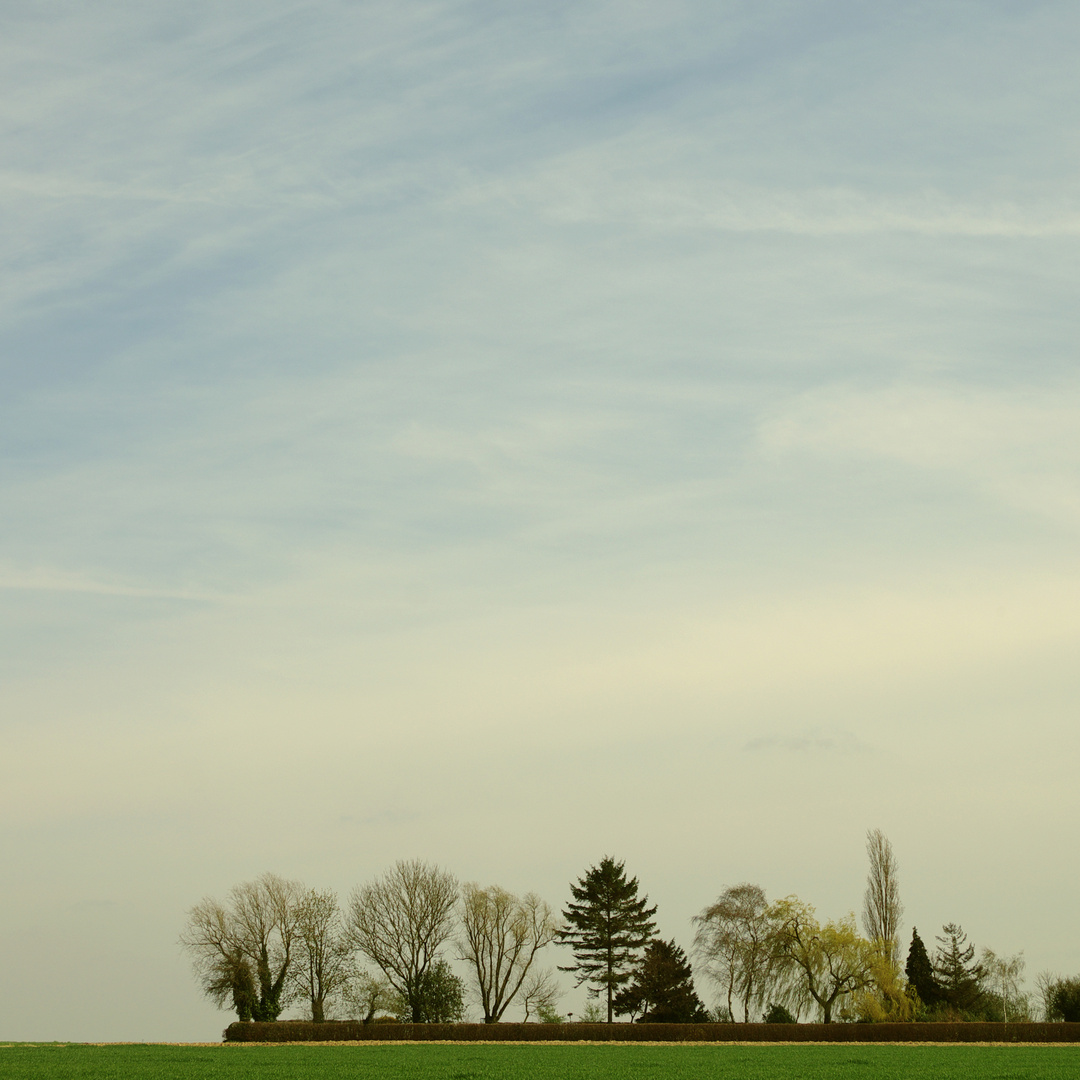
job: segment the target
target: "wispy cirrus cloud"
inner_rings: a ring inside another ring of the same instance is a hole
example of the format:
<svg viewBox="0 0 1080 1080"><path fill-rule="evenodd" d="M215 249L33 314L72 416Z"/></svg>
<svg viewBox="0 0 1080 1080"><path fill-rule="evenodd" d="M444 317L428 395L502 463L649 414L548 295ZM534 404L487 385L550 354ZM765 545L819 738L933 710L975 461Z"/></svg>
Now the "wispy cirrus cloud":
<svg viewBox="0 0 1080 1080"><path fill-rule="evenodd" d="M822 387L793 398L772 410L757 432L757 452L773 460L789 454L812 454L822 460L870 462L875 460L893 461L928 473L949 475L1013 509L1044 516L1075 528L1080 526L1080 391L1071 383L1052 388L999 390L942 383L863 388L847 385Z"/></svg>
<svg viewBox="0 0 1080 1080"><path fill-rule="evenodd" d="M9 565L0 565L0 590L12 590L32 592L64 593L119 597L135 599L185 601L202 604L227 599L224 595L198 591L191 591L91 578L80 573L40 567L21 569Z"/></svg>
<svg viewBox="0 0 1080 1080"><path fill-rule="evenodd" d="M943 192L894 193L873 188L759 185L702 176L694 181L684 169L642 170L640 140L634 139L547 163L540 173L465 186L450 197L451 205L464 207L497 206L566 224L614 226L656 232L772 233L816 237L892 234L948 238L977 237L1009 239L1072 237L1080 234L1080 206L1066 196L1013 199L973 189L967 198ZM668 155L678 160L680 147L667 147Z"/></svg>
<svg viewBox="0 0 1080 1080"><path fill-rule="evenodd" d="M189 902L267 868L346 889L400 857L428 856L466 875L558 898L597 851L615 851L659 897L667 934L678 934L726 875L775 881L835 913L861 891L863 828L894 828L912 911L961 910L940 893L961 844L990 880L961 899L990 935L1039 903L1028 955L1060 969L1069 897L1039 885L1075 821L1077 595L1076 190L1075 4L870 5L854 0L499 3L493 0L41 4L11 0L0 37L0 198L5 210L0 266L0 707L4 864L16 868L0 1013L19 1038L192 1038L222 1026L175 961L137 972L102 969L101 953L159 957ZM55 938L77 896L128 896L128 908ZM1023 896L999 882L1003 855L1026 867ZM722 832L722 857L701 859L702 836ZM130 985L159 987L160 998L130 1001Z"/></svg>

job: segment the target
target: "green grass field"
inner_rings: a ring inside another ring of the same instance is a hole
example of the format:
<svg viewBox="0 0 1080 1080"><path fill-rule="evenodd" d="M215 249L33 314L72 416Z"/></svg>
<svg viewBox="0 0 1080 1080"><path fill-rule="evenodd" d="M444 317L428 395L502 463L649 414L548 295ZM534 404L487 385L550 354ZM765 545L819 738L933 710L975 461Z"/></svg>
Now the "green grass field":
<svg viewBox="0 0 1080 1080"><path fill-rule="evenodd" d="M1075 1080L1080 1076L1080 1047L1043 1046L709 1045L392 1045L370 1044L329 1046L270 1046L248 1045L205 1046L40 1044L0 1044L0 1075L6 1080L203 1080L472 1080L618 1080L641 1077L671 1080L859 1080L879 1077L899 1080Z"/></svg>

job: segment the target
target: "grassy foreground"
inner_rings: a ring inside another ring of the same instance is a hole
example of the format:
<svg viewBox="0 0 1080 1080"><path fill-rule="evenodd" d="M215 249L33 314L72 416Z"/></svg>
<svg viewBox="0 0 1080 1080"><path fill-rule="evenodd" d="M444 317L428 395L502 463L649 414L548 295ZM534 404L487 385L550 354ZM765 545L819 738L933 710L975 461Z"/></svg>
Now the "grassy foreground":
<svg viewBox="0 0 1080 1080"><path fill-rule="evenodd" d="M0 1074L7 1080L309 1080L598 1080L621 1080L638 1077L668 1080L857 1080L1029 1080L1073 1080L1080 1075L1080 1046L769 1045L544 1045L423 1044L403 1045L369 1043L349 1045L238 1045L206 1046L48 1044L0 1044Z"/></svg>

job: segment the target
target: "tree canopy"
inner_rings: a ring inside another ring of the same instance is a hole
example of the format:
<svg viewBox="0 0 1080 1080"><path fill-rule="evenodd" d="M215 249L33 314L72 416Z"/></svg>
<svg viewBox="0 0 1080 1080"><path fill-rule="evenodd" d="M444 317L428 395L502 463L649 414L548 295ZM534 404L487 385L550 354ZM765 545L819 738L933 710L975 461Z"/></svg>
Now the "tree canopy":
<svg viewBox="0 0 1080 1080"><path fill-rule="evenodd" d="M726 1001L727 1012L733 1021L738 1019L735 1006L741 1005L743 1022L750 1022L751 1007L762 1008L769 989L773 958L772 941L774 926L764 890L758 885L744 882L727 888L715 902L693 919L698 928L694 940L695 953L705 964L705 971L719 986Z"/></svg>
<svg viewBox="0 0 1080 1080"><path fill-rule="evenodd" d="M672 941L654 940L648 944L629 984L620 989L613 1002L614 1011L621 1015L629 1014L641 1021L661 1023L702 1023L710 1019L694 988L692 969L684 951Z"/></svg>
<svg viewBox="0 0 1080 1080"><path fill-rule="evenodd" d="M381 969L393 987L409 1005L412 1022L420 1022L424 1009L423 988L425 975L440 957L440 949L452 932L458 891L456 879L446 871L418 860L399 862L381 878L353 892L349 912L349 928L354 946Z"/></svg>
<svg viewBox="0 0 1080 1080"><path fill-rule="evenodd" d="M297 883L267 872L256 880L234 886L224 903L208 897L191 909L179 943L191 956L205 993L220 1006L230 1002L240 1019L276 1020L288 1002L304 889Z"/></svg>
<svg viewBox="0 0 1080 1080"><path fill-rule="evenodd" d="M934 972L942 1000L958 1013L971 1013L977 1010L983 995L982 983L984 972L981 964L975 961L975 947L967 942L967 935L959 925L949 922L943 928L943 933L937 937L938 945L934 960Z"/></svg>
<svg viewBox="0 0 1080 1080"><path fill-rule="evenodd" d="M483 888L473 883L464 885L461 906L460 958L468 962L473 972L485 1023L497 1022L521 990L538 951L553 941L556 929L553 913L547 904L532 892L521 898L498 886Z"/></svg>
<svg viewBox="0 0 1080 1080"><path fill-rule="evenodd" d="M813 1000L820 1008L824 1024L832 1021L834 1008L840 1000L872 984L875 945L858 935L853 914L842 920L820 924L816 919L813 907L792 896L773 904L773 917L776 923L775 942L779 960L795 978L788 983L796 999Z"/></svg>

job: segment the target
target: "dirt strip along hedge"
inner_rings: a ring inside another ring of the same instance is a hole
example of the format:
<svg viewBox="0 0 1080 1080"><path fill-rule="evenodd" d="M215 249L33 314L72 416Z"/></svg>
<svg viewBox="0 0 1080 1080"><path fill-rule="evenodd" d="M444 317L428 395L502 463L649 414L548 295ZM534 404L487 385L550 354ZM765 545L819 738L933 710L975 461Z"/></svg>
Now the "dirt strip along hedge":
<svg viewBox="0 0 1080 1080"><path fill-rule="evenodd" d="M355 1021L316 1023L301 1021L233 1022L223 1034L226 1042L444 1041L473 1042L515 1041L520 1042L652 1042L958 1042L1047 1043L1080 1042L1080 1023L1020 1023L960 1022L956 1023L708 1024L611 1024L566 1023L430 1024L394 1023L363 1024Z"/></svg>

